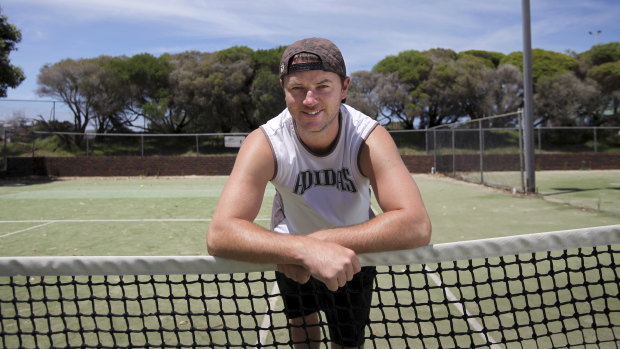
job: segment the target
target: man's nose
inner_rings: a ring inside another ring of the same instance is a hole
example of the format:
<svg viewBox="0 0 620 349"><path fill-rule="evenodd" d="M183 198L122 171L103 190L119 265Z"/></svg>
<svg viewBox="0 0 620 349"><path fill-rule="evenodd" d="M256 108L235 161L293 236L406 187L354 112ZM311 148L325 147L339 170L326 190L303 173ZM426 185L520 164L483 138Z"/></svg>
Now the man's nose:
<svg viewBox="0 0 620 349"><path fill-rule="evenodd" d="M306 94L306 95L303 101L304 105L311 106L318 104L318 101L314 93L312 93L314 92L309 90Z"/></svg>

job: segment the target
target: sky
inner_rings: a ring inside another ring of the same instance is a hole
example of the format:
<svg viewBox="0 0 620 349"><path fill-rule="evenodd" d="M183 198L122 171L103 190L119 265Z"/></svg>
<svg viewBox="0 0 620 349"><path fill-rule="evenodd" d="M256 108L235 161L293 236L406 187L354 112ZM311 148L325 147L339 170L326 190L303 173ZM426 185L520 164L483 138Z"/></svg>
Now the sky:
<svg viewBox="0 0 620 349"><path fill-rule="evenodd" d="M9 89L7 99L46 100L50 98L37 95L37 76L41 67L67 59L94 58L102 55L117 56L131 56L142 53L157 55L194 50L210 53L235 46L247 46L253 49L268 49L286 45L305 37L327 37L341 48L349 72L369 70L383 58L408 50L425 50L433 48L448 48L458 52L473 49L510 53L523 50L522 0L317 0L308 2L275 0L1 0L1 13L22 32L22 40L10 56L11 64L21 67L27 78L17 89ZM620 40L620 0L530 0L531 11L532 47L559 52L574 51L578 53L586 51L594 45Z"/></svg>

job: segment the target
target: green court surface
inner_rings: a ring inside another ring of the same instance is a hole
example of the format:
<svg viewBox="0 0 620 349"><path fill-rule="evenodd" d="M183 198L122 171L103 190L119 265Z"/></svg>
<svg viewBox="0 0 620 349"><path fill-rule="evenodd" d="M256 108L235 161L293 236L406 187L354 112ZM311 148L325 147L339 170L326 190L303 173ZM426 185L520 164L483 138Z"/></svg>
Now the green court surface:
<svg viewBox="0 0 620 349"><path fill-rule="evenodd" d="M85 178L48 181L0 181L0 256L117 255L206 255L205 236L221 190L228 177L149 178ZM414 175L433 223L433 244L552 231L620 224L619 171L537 172L539 195L523 196L434 175ZM471 266L466 264L457 269L444 271L440 281L429 281L441 269L438 263L420 267L411 275L403 273L409 266L395 266L396 273L378 277L377 285L385 284L380 301L387 309L371 311L371 318L429 319L425 327L406 329L421 334L467 330L469 319L431 321L435 317L457 312L441 283L465 301L468 311L488 328L496 328L500 325L551 322L552 331L562 332L564 308L526 311L524 296L508 302L510 292L524 292L544 309L547 304L563 304L565 298L592 299L590 303L580 304L587 309L568 309L579 318L570 328L591 325L590 309L611 307L616 317L620 306L615 299L607 303L584 287L579 287L574 295L557 288L556 279L548 277L544 269L542 279L532 278L530 269L517 266L486 269L466 274ZM173 344L200 338L181 338L175 330L191 327L207 329L198 336L221 336L221 341L237 341L236 334L223 333L223 321L231 321L246 310L244 303L228 305L221 303L208 306L192 303L203 295L223 292L230 284L209 283L208 287L176 283L154 286L143 294L142 283L132 284L130 277L125 290L119 287L115 276L111 276L112 286L102 286L101 292L127 293L128 298L149 297L150 293L164 294L159 300L166 306L205 310L211 307L216 317L153 317L151 311L129 301L110 306L112 312L136 312L132 321L116 323L119 328L148 328L155 332L163 327L171 328L173 336L147 339L136 333L130 343ZM78 308L57 309L59 301L52 304L31 309L27 303L16 307L15 313L34 314L40 312L77 314L94 312L95 307L106 315L105 303L76 302ZM405 329L396 323L377 322L370 325L372 333L378 336L389 334L397 347L420 346L420 342L406 342L398 337ZM547 347L581 341L582 332L575 330L568 335L543 336L540 340L513 344L516 349L529 345ZM553 263L569 271L570 279L613 280L615 271L592 269L586 274L573 275L571 266L561 260ZM63 325L105 329L108 319L102 315L97 321L75 315ZM256 223L268 227L274 188L269 186ZM18 298L37 295L39 278L31 277L23 280L27 288L17 291L5 291ZM447 347L466 347L475 342L484 344L479 337L457 336L440 345ZM114 338L103 338L106 344L129 345L129 334L120 333ZM526 276L526 281L486 282L490 275L516 277ZM257 338L255 317L246 317L248 333L253 343ZM619 338L618 329L609 327L596 336L605 340ZM250 286L234 286L228 299L232 302L248 291ZM271 319L280 330L277 335L286 338L285 321L279 314ZM509 331L504 338L515 341L522 335L529 336L530 327L524 326L523 332ZM64 283L56 292L71 294L79 287ZM431 283L430 292L416 291L414 303L411 289ZM84 339L73 333L61 341L81 343ZM478 286L459 287L468 277L472 281L483 280ZM13 325L29 331L28 324L15 325L7 321L7 331L13 331ZM271 282L258 285L262 292L272 292ZM233 315L228 320L217 315L220 308ZM60 321L48 321L54 331L62 328ZM556 269L543 255L543 267ZM592 281L596 292L603 292L605 288ZM79 292L98 292L82 285ZM511 306L519 311L513 313L501 313ZM174 294L180 298L164 302L169 294ZM10 345L18 344L14 336L6 339ZM598 316L594 321L604 323L608 318ZM37 347L28 338L25 347ZM379 341L367 347L383 347ZM260 303L259 313L269 305ZM416 303L416 308L399 306ZM281 309L281 301L274 306Z"/></svg>
<svg viewBox="0 0 620 349"><path fill-rule="evenodd" d="M85 178L50 181L0 181L0 256L58 255L206 255L205 235L222 187L228 177L215 177L143 178ZM434 225L432 243L439 243L616 224L620 224L620 171L573 171L567 172L538 172L537 177L540 196L520 196L439 176L414 175ZM268 227L274 189L269 185L256 223Z"/></svg>

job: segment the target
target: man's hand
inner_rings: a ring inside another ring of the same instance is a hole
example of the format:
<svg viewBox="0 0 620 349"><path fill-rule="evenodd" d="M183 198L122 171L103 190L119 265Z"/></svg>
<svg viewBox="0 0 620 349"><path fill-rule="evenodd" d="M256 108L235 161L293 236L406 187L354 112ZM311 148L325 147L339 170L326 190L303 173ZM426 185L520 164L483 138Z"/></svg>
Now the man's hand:
<svg viewBox="0 0 620 349"><path fill-rule="evenodd" d="M300 284L304 284L309 281L311 275L309 271L303 267L298 265L292 264L278 264L277 267L278 271L282 273L289 278Z"/></svg>
<svg viewBox="0 0 620 349"><path fill-rule="evenodd" d="M343 286L352 279L355 274L361 271L361 265L357 256L353 250L347 248L334 243L319 241L306 245L302 262L309 274L313 277L324 283L329 290L334 291ZM303 274L298 273L294 276L299 277Z"/></svg>

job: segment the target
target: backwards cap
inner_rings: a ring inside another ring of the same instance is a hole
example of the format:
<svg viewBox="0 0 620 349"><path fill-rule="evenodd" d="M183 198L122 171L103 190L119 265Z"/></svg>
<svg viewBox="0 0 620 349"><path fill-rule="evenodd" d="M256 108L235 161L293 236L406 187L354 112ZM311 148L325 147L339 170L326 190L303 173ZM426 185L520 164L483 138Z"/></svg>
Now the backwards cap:
<svg viewBox="0 0 620 349"><path fill-rule="evenodd" d="M280 65L280 79L288 74L299 71L322 70L336 73L342 77L346 77L346 69L344 60L340 51L336 45L328 39L320 38L309 38L297 41L287 47L283 54ZM309 62L305 63L291 64L291 60L297 53L308 53L316 55L321 60L318 62Z"/></svg>

